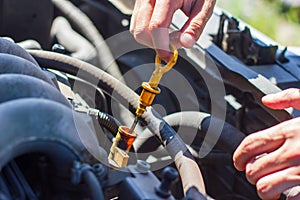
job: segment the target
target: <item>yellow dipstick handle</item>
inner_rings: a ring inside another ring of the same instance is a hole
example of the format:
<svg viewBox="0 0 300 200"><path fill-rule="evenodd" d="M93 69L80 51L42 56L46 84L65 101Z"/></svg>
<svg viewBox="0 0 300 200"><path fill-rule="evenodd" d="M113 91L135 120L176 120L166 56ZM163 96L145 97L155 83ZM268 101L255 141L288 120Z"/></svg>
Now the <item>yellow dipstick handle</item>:
<svg viewBox="0 0 300 200"><path fill-rule="evenodd" d="M171 49L173 53L173 55L170 61L164 66L162 66L161 62L161 58L157 55L156 54L155 63L155 69L153 72L151 77L150 78L149 82L148 82L151 87L155 89L157 88L160 81L162 77L162 75L172 69L172 67L176 64L178 56L178 51L174 45L171 45Z"/></svg>
<svg viewBox="0 0 300 200"><path fill-rule="evenodd" d="M177 61L178 56L178 52L175 46L172 45L171 48L173 55L170 61L164 66L161 63L161 58L157 55L156 54L155 63L155 69L150 78L149 82L143 82L142 85L143 89L140 95L139 101L139 105L136 111L136 116L139 117L143 114L148 106L152 105L152 103L155 97L155 95L160 93L160 88L159 90L158 85L164 73L168 72L175 64ZM137 122L137 120L134 121Z"/></svg>

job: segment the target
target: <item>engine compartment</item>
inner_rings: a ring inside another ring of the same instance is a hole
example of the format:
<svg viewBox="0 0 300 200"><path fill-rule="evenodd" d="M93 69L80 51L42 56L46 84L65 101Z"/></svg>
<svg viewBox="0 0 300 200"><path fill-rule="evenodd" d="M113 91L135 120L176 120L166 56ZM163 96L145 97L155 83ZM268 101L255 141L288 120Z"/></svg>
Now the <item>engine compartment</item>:
<svg viewBox="0 0 300 200"><path fill-rule="evenodd" d="M162 80L160 84L161 93L154 99L153 105L139 121L136 131L137 137L128 155L128 165L121 167L113 166L108 156L111 146L120 126L130 126L134 118L134 113L137 106L142 82L148 80L154 68L155 51L137 43L128 31L130 23L130 9L134 1L78 0L22 0L0 0L0 46L0 184L0 199L200 199L259 199L255 187L248 182L243 171L239 172L233 167L232 154L243 138L247 135L299 115L296 110L274 111L263 106L260 100L262 96L291 87L299 87L300 73L298 61L300 57L293 49L281 47L255 30L216 8L200 39L192 49L179 49L179 57L176 65ZM171 30L175 30L182 26L186 18L179 11L174 17ZM192 180L198 177L203 178L204 186L192 187L193 183L201 185L201 180ZM201 170L200 174L193 174L195 167ZM207 195L201 193L201 187L205 188Z"/></svg>

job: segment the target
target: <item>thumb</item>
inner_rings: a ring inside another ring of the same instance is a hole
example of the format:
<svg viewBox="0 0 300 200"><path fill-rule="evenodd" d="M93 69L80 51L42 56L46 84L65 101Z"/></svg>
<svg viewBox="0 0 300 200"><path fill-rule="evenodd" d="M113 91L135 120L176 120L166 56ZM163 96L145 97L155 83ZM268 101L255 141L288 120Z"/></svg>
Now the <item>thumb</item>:
<svg viewBox="0 0 300 200"><path fill-rule="evenodd" d="M287 108L292 107L296 109L300 109L300 89L292 88L274 94L270 94L263 97L262 99L262 103L268 107L272 108L273 109L283 109Z"/></svg>
<svg viewBox="0 0 300 200"><path fill-rule="evenodd" d="M207 22L211 16L212 15L214 6L216 1L214 0L197 0L194 5L188 20L185 24L181 30L180 42L183 47L190 48L194 45L199 38Z"/></svg>

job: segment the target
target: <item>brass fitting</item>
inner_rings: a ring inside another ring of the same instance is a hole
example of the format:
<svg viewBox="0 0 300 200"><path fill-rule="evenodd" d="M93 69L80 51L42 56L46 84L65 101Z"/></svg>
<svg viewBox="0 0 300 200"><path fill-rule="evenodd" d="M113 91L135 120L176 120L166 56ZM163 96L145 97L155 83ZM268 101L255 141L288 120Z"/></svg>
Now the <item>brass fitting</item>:
<svg viewBox="0 0 300 200"><path fill-rule="evenodd" d="M143 89L140 95L139 101L139 105L137 109L136 110L136 116L140 117L145 111L148 106L152 105L152 103L156 95L160 93L161 91L158 87L156 88L151 87L148 82L143 82L142 85Z"/></svg>
<svg viewBox="0 0 300 200"><path fill-rule="evenodd" d="M118 129L118 132L116 136L110 149L110 153L108 158L113 161L114 161L118 168L119 167L123 167L127 165L129 157L128 154L136 137L136 133L134 132L129 132L130 129L128 127L124 126L120 126Z"/></svg>

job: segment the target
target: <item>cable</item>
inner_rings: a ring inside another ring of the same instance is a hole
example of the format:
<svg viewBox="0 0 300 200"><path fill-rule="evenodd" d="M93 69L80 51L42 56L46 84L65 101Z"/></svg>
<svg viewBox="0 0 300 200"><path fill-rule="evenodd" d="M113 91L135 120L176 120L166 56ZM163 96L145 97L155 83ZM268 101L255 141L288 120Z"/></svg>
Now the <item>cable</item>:
<svg viewBox="0 0 300 200"><path fill-rule="evenodd" d="M98 121L101 126L103 126L109 130L110 132L114 134L114 136L117 134L119 126L121 126L121 124L117 119L112 116L108 114L103 112L99 112L98 115Z"/></svg>

